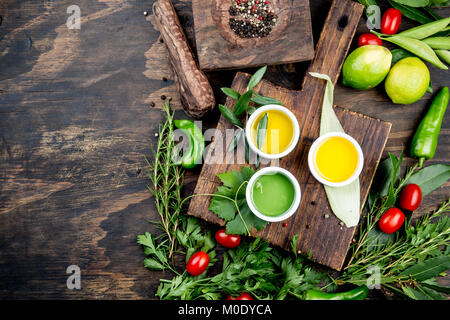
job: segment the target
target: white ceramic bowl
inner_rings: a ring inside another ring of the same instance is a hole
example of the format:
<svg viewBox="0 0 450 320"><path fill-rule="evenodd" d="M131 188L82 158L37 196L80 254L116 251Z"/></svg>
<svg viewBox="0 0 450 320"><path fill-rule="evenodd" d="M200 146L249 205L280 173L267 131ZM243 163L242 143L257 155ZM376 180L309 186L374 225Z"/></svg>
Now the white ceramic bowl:
<svg viewBox="0 0 450 320"><path fill-rule="evenodd" d="M301 192L299 184L296 178L288 171L282 168L278 167L267 167L258 171L252 176L247 185L246 192L246 197L247 203L252 212L259 218L266 221L271 222L278 222L286 219L293 215L297 210L299 206L301 198ZM270 173L280 173L287 177L293 185L295 194L293 202L290 208L284 213L280 215L274 217L270 217L263 214L257 210L253 202L253 196L252 194L253 186L257 179L261 176Z"/></svg>
<svg viewBox="0 0 450 320"><path fill-rule="evenodd" d="M308 164L310 171L315 178L316 179L323 184L334 187L341 187L347 185L351 183L356 179L357 179L361 172L363 167L364 159L363 153L361 148L358 142L352 137L344 133L338 132L331 132L321 136L315 140L310 149L308 155ZM328 181L321 177L321 176L317 170L314 162L315 158L316 152L318 148L324 140L331 137L342 137L346 139L351 142L356 149L358 154L358 162L357 167L355 171L351 177L344 181L338 182L332 182Z"/></svg>
<svg viewBox="0 0 450 320"><path fill-rule="evenodd" d="M256 153L261 157L265 159L277 159L285 156L291 152L295 147L299 139L300 132L299 127L298 121L296 117L290 110L285 107L279 105L269 104L271 105L266 105L259 108L251 115L246 124L246 137L249 145L252 151ZM276 154L269 154L262 151L254 144L251 138L251 128L253 123L258 117L262 113L269 111L270 110L277 110L282 112L288 116L293 123L294 135L290 145L286 150L280 153Z"/></svg>

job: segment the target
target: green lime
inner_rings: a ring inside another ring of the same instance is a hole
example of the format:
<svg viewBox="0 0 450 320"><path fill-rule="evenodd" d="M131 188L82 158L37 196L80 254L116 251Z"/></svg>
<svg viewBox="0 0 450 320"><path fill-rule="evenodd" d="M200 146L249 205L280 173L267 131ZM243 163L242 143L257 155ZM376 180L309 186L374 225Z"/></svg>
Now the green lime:
<svg viewBox="0 0 450 320"><path fill-rule="evenodd" d="M388 95L395 104L411 104L419 100L426 92L430 81L430 74L426 65L417 57L408 57L401 60L393 66L386 79L385 84L385 89Z"/></svg>
<svg viewBox="0 0 450 320"><path fill-rule="evenodd" d="M348 55L343 66L343 84L357 89L364 90L370 89L376 86L384 80L390 69L392 56L390 51L385 47L377 45L367 45L358 48Z"/></svg>

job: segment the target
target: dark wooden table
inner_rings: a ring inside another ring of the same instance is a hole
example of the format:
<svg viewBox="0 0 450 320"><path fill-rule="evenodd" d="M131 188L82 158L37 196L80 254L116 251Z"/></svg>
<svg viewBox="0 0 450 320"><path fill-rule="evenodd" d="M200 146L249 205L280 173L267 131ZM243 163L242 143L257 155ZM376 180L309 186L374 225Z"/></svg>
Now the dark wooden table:
<svg viewBox="0 0 450 320"><path fill-rule="evenodd" d="M136 242L136 234L156 230L146 219L157 219L152 197L146 188L147 182L145 156L151 157L150 146L156 142L158 125L163 116L160 110L163 96L170 97L179 117L184 117L174 83L164 46L159 40L159 32L155 29L151 12L152 1L103 0L78 2L81 12L81 29L68 29L66 22L69 16L67 9L73 1L27 1L5 0L0 3L0 277L0 298L97 299L130 299L153 298L160 278L171 277L169 273L148 271L142 266L143 252ZM427 94L416 104L404 106L393 105L381 88L368 91L357 91L338 85L335 94L335 104L394 123L385 152L399 153L407 145L421 117L429 105L431 95ZM267 79L284 86L298 89L307 63L270 67ZM436 156L430 163L449 163L450 139L450 113L446 114ZM329 0L311 1L314 34L317 41L329 5ZM194 43L190 0L174 1L190 42ZM223 86L229 86L235 70L208 73L219 103L225 100L219 89ZM450 194L450 183L425 198L419 213L434 208ZM66 268L70 265L78 265L81 270L81 290L68 290ZM448 72L430 66L434 90L449 84ZM186 176L186 194L193 189L199 169ZM212 126L218 120L217 110L206 119L205 128ZM366 31L365 22L362 18L358 33ZM450 16L449 8L440 10L441 15ZM412 25L404 22L403 29ZM410 164L412 160L407 158L405 164Z"/></svg>

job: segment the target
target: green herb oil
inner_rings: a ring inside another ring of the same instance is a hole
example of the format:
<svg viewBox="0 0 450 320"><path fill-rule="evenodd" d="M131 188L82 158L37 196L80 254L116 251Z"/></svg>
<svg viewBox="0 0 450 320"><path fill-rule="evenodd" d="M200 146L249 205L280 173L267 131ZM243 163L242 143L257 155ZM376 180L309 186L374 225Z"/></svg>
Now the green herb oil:
<svg viewBox="0 0 450 320"><path fill-rule="evenodd" d="M295 190L293 185L289 179L284 175L280 173L271 174L263 175L256 180L253 186L252 193L253 193L252 198L256 209L266 216L277 216L286 212L291 206L294 200L295 194Z"/></svg>

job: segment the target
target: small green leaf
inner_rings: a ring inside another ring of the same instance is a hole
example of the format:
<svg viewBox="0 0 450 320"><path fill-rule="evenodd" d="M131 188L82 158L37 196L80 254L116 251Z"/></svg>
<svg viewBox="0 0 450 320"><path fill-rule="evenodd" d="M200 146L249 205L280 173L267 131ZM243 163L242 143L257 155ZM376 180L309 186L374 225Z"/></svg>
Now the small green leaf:
<svg viewBox="0 0 450 320"><path fill-rule="evenodd" d="M228 108L227 107L220 104L218 106L220 111L225 118L232 124L241 128L245 127L244 126L240 119L238 119L236 115Z"/></svg>
<svg viewBox="0 0 450 320"><path fill-rule="evenodd" d="M450 256L437 256L439 257L429 259L415 264L405 270L399 274L399 277L409 278L410 277L418 281L423 281L431 278L436 276L450 268Z"/></svg>
<svg viewBox="0 0 450 320"><path fill-rule="evenodd" d="M395 2L392 0L388 0L389 4L394 8L401 11L402 15L410 19L419 22L420 24L424 24L434 21L430 18L424 13L418 9L405 5Z"/></svg>
<svg viewBox="0 0 450 320"><path fill-rule="evenodd" d="M256 71L249 81L248 86L248 90L252 90L262 79L267 69L267 66L264 66L262 67Z"/></svg>
<svg viewBox="0 0 450 320"><path fill-rule="evenodd" d="M239 97L234 107L233 112L236 117L239 117L247 108L249 104L253 93L252 90L249 90Z"/></svg>
<svg viewBox="0 0 450 320"><path fill-rule="evenodd" d="M236 149L236 148L239 144L240 141L243 133L243 131L239 130L237 134L234 137L232 141L228 147L227 150L229 152L231 152Z"/></svg>
<svg viewBox="0 0 450 320"><path fill-rule="evenodd" d="M430 4L430 0L392 0L395 2L401 4L406 5L410 7L424 7L429 5Z"/></svg>
<svg viewBox="0 0 450 320"><path fill-rule="evenodd" d="M261 150L264 144L266 134L267 130L268 120L268 113L265 113L259 122L257 128L257 148Z"/></svg>
<svg viewBox="0 0 450 320"><path fill-rule="evenodd" d="M224 93L229 97L233 99L238 100L240 98L240 94L236 91L230 88L224 87L222 88L221 89L223 93Z"/></svg>
<svg viewBox="0 0 450 320"><path fill-rule="evenodd" d="M262 96L256 93L254 93L253 98L252 96L251 101L255 102L256 104L263 105L274 104L278 105L282 105L282 103L278 100L274 98Z"/></svg>
<svg viewBox="0 0 450 320"><path fill-rule="evenodd" d="M165 268L161 263L154 259L150 258L146 258L145 260L144 258L144 266L147 268L151 270L165 270Z"/></svg>

